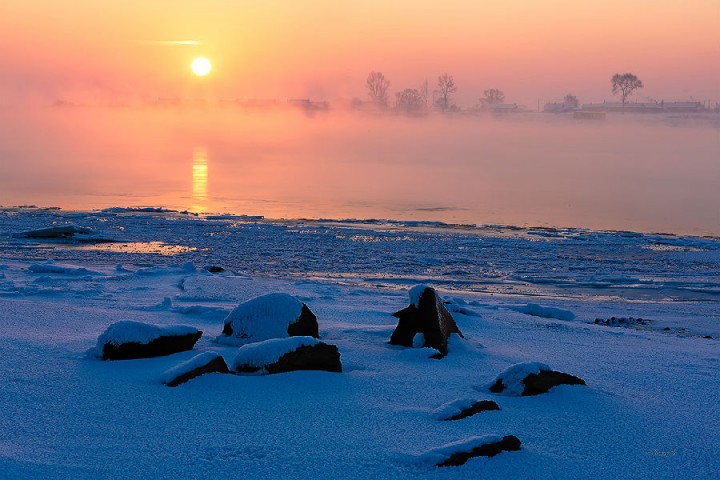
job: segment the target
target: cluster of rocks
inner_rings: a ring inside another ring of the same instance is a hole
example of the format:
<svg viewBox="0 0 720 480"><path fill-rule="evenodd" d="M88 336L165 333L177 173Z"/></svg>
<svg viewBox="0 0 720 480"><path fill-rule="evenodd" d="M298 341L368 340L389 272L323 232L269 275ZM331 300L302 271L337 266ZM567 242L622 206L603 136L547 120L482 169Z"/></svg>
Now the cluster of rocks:
<svg viewBox="0 0 720 480"><path fill-rule="evenodd" d="M290 295L277 293L262 296L241 304L226 317L222 333L217 340L221 343L228 343L238 346L237 355L230 368L222 356L211 352L202 353L174 367L163 374L163 383L169 386L176 386L206 373L271 374L303 370L322 370L332 372L343 372L338 347L318 340L319 334L317 319L307 306ZM122 360L146 358L169 355L192 349L204 332L190 326L160 326L128 321L122 321L110 325L106 331L99 336L96 349L98 356L104 360Z"/></svg>
<svg viewBox="0 0 720 480"><path fill-rule="evenodd" d="M216 352L203 352L171 368L162 375L162 382L171 388L208 373L265 375L304 370L317 370L341 373L342 369L338 347L319 340L318 319L307 305L287 294L273 293L253 299L238 306L225 318L222 332L216 339L217 343L238 347L233 361L229 364ZM388 342L397 346L431 348L438 352L431 358L441 359L449 354L448 343L452 335L465 338L435 289L420 284L410 290L410 305L393 314L399 321ZM203 332L189 326L160 326L124 321L111 325L98 339L97 348L98 356L105 360L125 360L168 355L193 349ZM547 365L538 363L521 363L511 367L497 377L487 389L490 393L502 395L527 396L545 393L557 385L586 385L580 378L550 369ZM479 456L491 457L505 451L519 450L522 442L512 434L502 437L490 435L452 443L432 450L422 456L434 465L443 467L461 465L471 458ZM501 410L494 400L462 399L442 406L434 412L434 418L443 421L458 421L483 412Z"/></svg>
<svg viewBox="0 0 720 480"><path fill-rule="evenodd" d="M586 385L583 380L575 376L553 370L545 364L532 362L515 364L500 374L486 389L493 394L511 396L532 396L546 393L555 386L564 385ZM489 435L482 437L475 437L446 445L432 450L422 456L431 459L432 464L439 467L462 465L471 458L479 456L492 457L504 451L520 450L521 442L514 434L502 437ZM483 412L502 410L496 401L490 400L461 399L451 402L440 407L433 412L434 419L444 421L458 421Z"/></svg>
<svg viewBox="0 0 720 480"><path fill-rule="evenodd" d="M623 327L639 325L646 325L650 324L650 320L645 319L641 318L627 317L614 317L614 316L607 319L597 318L594 320L594 324L607 326L614 327Z"/></svg>

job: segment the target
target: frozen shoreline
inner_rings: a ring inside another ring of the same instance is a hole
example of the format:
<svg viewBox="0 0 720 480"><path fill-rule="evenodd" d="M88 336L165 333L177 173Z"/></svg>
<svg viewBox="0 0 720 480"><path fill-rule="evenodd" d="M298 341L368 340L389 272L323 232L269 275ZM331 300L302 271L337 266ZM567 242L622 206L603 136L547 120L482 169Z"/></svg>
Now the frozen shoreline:
<svg viewBox="0 0 720 480"><path fill-rule="evenodd" d="M559 231L544 236L512 230L483 235L440 229L314 223L217 220L157 214L116 215L41 211L14 215L0 212L0 374L5 384L0 394L0 468L8 478L113 477L235 478L239 472L253 478L333 477L338 478L466 478L479 475L495 478L583 478L665 478L709 476L720 468L714 449L720 438L718 353L720 342L702 335L719 336L717 304L718 239ZM308 304L318 317L321 339L339 345L345 373L297 372L265 377L205 376L171 390L160 383L161 373L200 352L216 352L230 360L237 349L213 343L226 314L240 302L268 292L287 292ZM453 343L445 360L431 360L426 349L406 349L386 345L396 320L389 314L408 304L407 287L420 280L438 288L467 340ZM117 320L197 327L206 332L193 351L147 360L103 362L87 355L104 329ZM533 360L584 378L588 387L559 387L539 397L495 397L483 388L510 364ZM523 449L445 469L428 468L419 460L426 451L482 435L518 435ZM110 244L16 238L12 234L47 227L54 221L92 228L97 236L117 240ZM432 413L443 404L467 397L498 400L501 409L453 422L439 422ZM650 326L612 327L592 324L593 319L613 316L650 318ZM211 275L204 266L221 266L225 270ZM185 248L163 250L158 243ZM134 248L102 248L134 243Z"/></svg>

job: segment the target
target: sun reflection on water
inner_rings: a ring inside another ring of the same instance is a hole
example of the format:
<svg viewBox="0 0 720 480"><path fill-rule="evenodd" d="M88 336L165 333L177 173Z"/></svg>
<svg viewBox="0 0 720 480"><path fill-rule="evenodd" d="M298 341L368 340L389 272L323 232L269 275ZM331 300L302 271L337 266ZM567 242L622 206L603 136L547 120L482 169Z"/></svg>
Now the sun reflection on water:
<svg viewBox="0 0 720 480"><path fill-rule="evenodd" d="M208 155L207 150L203 147L195 147L193 151L192 164L192 199L193 201L192 210L196 212L204 212L208 209L206 205L208 198Z"/></svg>

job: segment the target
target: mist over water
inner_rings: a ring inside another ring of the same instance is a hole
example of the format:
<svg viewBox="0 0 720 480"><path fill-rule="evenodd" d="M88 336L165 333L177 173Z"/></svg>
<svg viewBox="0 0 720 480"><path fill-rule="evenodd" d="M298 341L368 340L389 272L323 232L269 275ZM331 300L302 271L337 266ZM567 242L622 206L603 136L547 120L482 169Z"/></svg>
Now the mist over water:
<svg viewBox="0 0 720 480"><path fill-rule="evenodd" d="M605 122L585 123L568 118L535 114L500 118L430 116L425 118L379 117L336 112L310 117L295 111L241 111L219 108L174 110L87 108L42 109L31 113L0 112L0 205L57 206L68 209L91 209L115 206L158 206L200 212L249 214L277 218L386 218L402 220L434 220L452 223L571 227L720 235L720 128L715 124L656 116L609 116Z"/></svg>

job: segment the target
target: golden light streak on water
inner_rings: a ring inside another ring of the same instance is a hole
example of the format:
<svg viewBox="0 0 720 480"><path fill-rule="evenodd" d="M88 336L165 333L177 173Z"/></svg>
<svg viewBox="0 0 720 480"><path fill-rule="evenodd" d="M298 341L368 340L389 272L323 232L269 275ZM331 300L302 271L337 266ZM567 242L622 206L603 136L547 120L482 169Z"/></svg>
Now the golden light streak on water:
<svg viewBox="0 0 720 480"><path fill-rule="evenodd" d="M192 164L192 196L193 204L191 210L197 212L205 212L207 209L208 191L208 155L207 150L203 147L195 147L193 151Z"/></svg>

